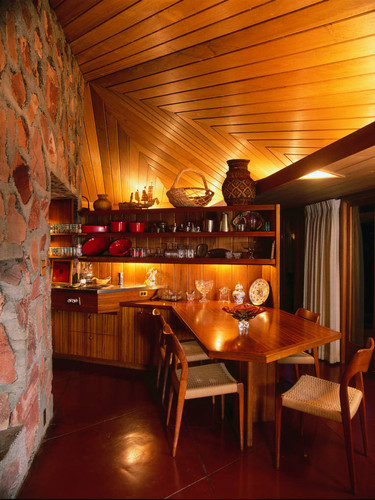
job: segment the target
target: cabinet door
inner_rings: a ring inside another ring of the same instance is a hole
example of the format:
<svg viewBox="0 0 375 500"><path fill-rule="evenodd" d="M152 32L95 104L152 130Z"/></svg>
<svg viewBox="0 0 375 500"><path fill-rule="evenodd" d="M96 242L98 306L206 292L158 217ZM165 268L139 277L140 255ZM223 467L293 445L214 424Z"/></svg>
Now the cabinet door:
<svg viewBox="0 0 375 500"><path fill-rule="evenodd" d="M51 315L52 323L52 336L53 352L57 354L68 354L69 350L69 335L67 335L67 326L69 319L69 314L65 311L56 310L52 309Z"/></svg>
<svg viewBox="0 0 375 500"><path fill-rule="evenodd" d="M87 356L91 358L100 359L104 359L118 362L119 358L120 349L118 331L118 313L103 313L99 314L95 313L88 313L87 318L86 332L87 340Z"/></svg>
<svg viewBox="0 0 375 500"><path fill-rule="evenodd" d="M55 354L65 354L70 356L74 356L112 361L118 361L120 357L120 345L118 331L118 313L104 313L100 314L96 313L74 312L52 310L52 316L53 348Z"/></svg>
<svg viewBox="0 0 375 500"><path fill-rule="evenodd" d="M122 346L121 361L130 366L131 365L140 368L152 365L153 361L153 350L155 342L155 336L156 334L152 314L152 310L141 307L122 307L121 325L122 335Z"/></svg>

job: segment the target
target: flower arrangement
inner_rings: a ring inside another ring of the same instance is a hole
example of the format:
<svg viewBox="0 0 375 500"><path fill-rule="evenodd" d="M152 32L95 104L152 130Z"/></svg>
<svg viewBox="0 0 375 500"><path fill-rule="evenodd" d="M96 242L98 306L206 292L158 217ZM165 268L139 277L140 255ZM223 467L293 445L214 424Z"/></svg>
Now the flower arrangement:
<svg viewBox="0 0 375 500"><path fill-rule="evenodd" d="M248 303L242 303L244 304L237 305L233 307L226 306L222 308L222 310L232 315L236 319L241 321L246 320L252 319L265 310L265 308Z"/></svg>

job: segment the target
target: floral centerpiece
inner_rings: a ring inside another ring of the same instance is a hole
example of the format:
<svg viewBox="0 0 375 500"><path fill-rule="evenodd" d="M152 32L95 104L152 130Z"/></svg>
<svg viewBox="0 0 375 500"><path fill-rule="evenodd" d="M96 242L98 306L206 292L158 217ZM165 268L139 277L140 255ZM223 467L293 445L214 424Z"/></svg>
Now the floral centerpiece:
<svg viewBox="0 0 375 500"><path fill-rule="evenodd" d="M233 307L226 306L221 309L226 312L232 315L235 319L239 321L238 326L240 335L248 332L249 324L249 320L255 318L259 314L266 310L265 308L248 303L242 303L244 304L236 305Z"/></svg>

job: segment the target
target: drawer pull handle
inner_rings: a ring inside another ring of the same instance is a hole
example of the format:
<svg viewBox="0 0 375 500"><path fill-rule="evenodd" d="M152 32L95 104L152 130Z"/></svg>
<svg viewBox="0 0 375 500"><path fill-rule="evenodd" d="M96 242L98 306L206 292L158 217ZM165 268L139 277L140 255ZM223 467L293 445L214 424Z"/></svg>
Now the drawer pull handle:
<svg viewBox="0 0 375 500"><path fill-rule="evenodd" d="M81 305L80 297L69 297L67 298L66 299L66 303L69 304L77 305Z"/></svg>

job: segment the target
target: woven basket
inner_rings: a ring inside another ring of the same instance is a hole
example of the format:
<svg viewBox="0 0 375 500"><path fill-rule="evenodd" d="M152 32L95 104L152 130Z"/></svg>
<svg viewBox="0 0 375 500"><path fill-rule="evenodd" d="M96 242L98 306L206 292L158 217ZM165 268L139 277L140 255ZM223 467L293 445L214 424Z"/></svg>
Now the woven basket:
<svg viewBox="0 0 375 500"><path fill-rule="evenodd" d="M186 168L188 169L182 169L178 174L173 184L170 189L166 194L171 204L175 207L195 207L206 206L211 200L215 193L209 189L205 177L201 173L193 169ZM189 187L175 188L182 174L187 171L191 171L201 176L204 184L204 188L194 187Z"/></svg>

